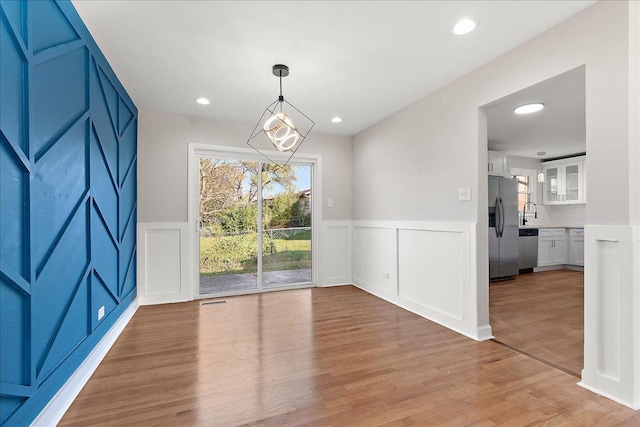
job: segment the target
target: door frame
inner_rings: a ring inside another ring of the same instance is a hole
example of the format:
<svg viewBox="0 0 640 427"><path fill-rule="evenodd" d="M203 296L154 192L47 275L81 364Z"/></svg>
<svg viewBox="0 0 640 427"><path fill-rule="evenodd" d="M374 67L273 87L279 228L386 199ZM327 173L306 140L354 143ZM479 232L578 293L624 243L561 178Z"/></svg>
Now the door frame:
<svg viewBox="0 0 640 427"><path fill-rule="evenodd" d="M188 223L187 243L190 249L189 254L191 299L212 298L212 295L199 295L199 245L200 244L198 223L199 211L199 161L201 157L269 162L271 161L250 148L244 148L196 143L188 143L188 185L187 189L188 211ZM309 287L318 287L319 252L320 244L319 222L321 215L321 188L320 184L321 156L317 154L304 153L296 152L289 162L295 164L301 163L312 165L311 176L311 221L312 279ZM293 286L285 286L274 289L260 289L228 293L217 294L213 297L266 292L302 288L298 285ZM290 156L276 151L268 151L267 154L271 159L285 162Z"/></svg>

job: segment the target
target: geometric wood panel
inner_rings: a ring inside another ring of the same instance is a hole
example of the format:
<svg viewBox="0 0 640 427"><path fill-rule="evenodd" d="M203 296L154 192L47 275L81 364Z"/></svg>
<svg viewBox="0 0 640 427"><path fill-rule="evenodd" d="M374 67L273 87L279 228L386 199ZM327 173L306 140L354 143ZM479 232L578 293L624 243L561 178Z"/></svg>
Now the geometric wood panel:
<svg viewBox="0 0 640 427"><path fill-rule="evenodd" d="M70 2L53 0L23 2L0 0L0 425L27 425L34 419L135 297L137 174L137 109L109 66ZM102 306L106 315L99 320L98 311Z"/></svg>

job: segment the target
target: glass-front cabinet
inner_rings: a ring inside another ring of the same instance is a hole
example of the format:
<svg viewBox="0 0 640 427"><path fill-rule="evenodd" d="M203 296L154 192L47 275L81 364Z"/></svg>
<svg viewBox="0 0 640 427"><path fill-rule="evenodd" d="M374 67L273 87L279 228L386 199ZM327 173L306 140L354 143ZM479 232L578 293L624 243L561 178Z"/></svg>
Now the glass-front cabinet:
<svg viewBox="0 0 640 427"><path fill-rule="evenodd" d="M583 201L584 184L583 175L583 161L575 162L566 163L562 165L564 180L564 187L563 202L570 203L582 203Z"/></svg>
<svg viewBox="0 0 640 427"><path fill-rule="evenodd" d="M544 181L543 203L548 205L559 204L578 204L586 202L585 179L585 174L586 156L582 156L572 158L547 162L543 163Z"/></svg>
<svg viewBox="0 0 640 427"><path fill-rule="evenodd" d="M545 186L544 197L544 204L548 204L557 203L560 201L560 170L559 166L552 166L554 167L543 168L545 175L544 188Z"/></svg>

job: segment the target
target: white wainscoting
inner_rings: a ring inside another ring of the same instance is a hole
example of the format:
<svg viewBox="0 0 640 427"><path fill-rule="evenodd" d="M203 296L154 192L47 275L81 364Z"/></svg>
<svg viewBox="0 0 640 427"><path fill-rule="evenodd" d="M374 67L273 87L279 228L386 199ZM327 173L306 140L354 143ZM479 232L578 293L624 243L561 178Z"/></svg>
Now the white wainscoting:
<svg viewBox="0 0 640 427"><path fill-rule="evenodd" d="M397 265L397 252L396 229L392 227L386 227L381 224L378 226L372 226L362 225L354 226L354 283L364 289L372 291L377 295L397 296L397 278L398 274Z"/></svg>
<svg viewBox="0 0 640 427"><path fill-rule="evenodd" d="M320 243L320 270L318 286L332 286L348 284L352 284L352 267L353 263L352 258L352 221L322 221L320 229L321 230Z"/></svg>
<svg viewBox="0 0 640 427"><path fill-rule="evenodd" d="M581 386L637 410L640 409L640 227L626 226L604 226L586 225L585 230L585 323L584 336L585 352Z"/></svg>
<svg viewBox="0 0 640 427"><path fill-rule="evenodd" d="M490 325L479 325L476 306L477 292L475 243L476 223L411 222L399 221L353 221L354 270L353 279L355 285L373 294L451 329L477 340L492 338Z"/></svg>
<svg viewBox="0 0 640 427"><path fill-rule="evenodd" d="M192 290L188 279L189 275L189 252L187 233L188 223L173 222L169 223L138 223L138 245L139 249L138 266L138 294L141 305L156 304L187 301L193 299Z"/></svg>

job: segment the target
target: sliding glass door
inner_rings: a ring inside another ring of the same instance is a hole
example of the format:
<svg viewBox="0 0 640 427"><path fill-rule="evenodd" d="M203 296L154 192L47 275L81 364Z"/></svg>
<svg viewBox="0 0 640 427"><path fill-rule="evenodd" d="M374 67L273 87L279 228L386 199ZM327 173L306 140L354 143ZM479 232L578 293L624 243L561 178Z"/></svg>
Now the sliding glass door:
<svg viewBox="0 0 640 427"><path fill-rule="evenodd" d="M279 183L267 184L262 200L263 243L273 249L262 256L262 281L263 287L276 287L298 283L311 282L311 189L310 185L311 167L307 166L292 166L284 175L274 177L283 181ZM263 182L270 179L268 172L264 172ZM274 165L266 165L268 169Z"/></svg>
<svg viewBox="0 0 640 427"><path fill-rule="evenodd" d="M311 187L312 165L304 164L282 166L260 161L200 157L199 162L200 191L199 198L200 268L199 295L250 293L267 289L307 285L312 282L311 267Z"/></svg>

